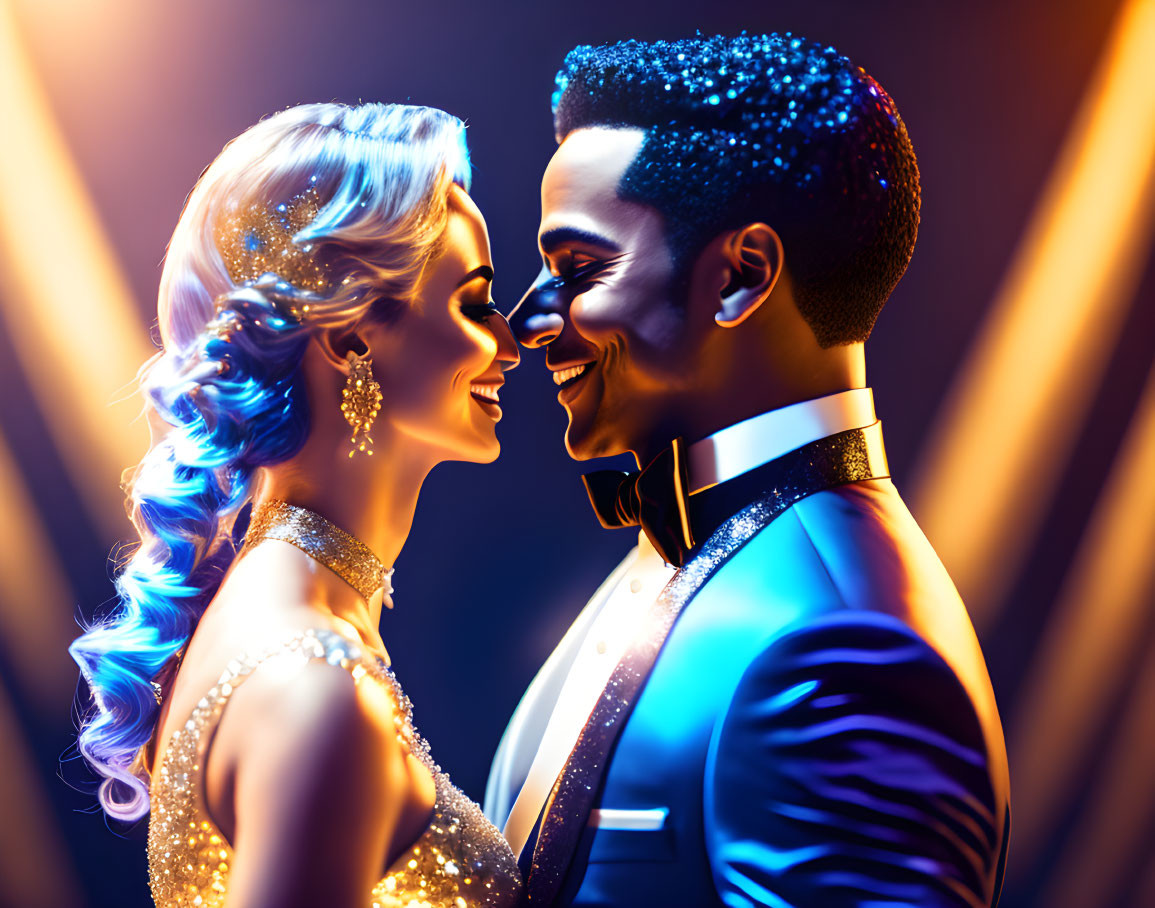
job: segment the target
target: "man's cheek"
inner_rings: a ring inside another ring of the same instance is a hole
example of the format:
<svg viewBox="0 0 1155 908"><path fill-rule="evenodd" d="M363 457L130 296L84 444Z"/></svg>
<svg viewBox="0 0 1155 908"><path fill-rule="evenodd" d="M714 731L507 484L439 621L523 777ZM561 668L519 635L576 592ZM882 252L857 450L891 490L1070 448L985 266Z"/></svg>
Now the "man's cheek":
<svg viewBox="0 0 1155 908"><path fill-rule="evenodd" d="M622 329L630 325L635 316L629 298L620 292L612 294L595 294L590 290L571 305L571 320L580 333L590 338L603 336L613 333L621 333Z"/></svg>

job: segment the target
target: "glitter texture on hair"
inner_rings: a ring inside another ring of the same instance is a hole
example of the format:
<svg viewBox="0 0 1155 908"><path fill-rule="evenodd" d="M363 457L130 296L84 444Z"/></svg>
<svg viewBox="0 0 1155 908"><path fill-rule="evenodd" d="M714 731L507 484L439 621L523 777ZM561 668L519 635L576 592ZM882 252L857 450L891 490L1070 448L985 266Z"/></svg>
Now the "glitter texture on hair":
<svg viewBox="0 0 1155 908"><path fill-rule="evenodd" d="M878 314L908 264L917 233L920 196L917 164L907 132L892 100L879 83L835 49L789 34L702 37L675 41L627 41L598 47L579 46L569 53L557 77L553 105L558 142L577 129L596 126L642 128L647 135L618 189L621 197L653 206L663 215L674 260L683 268L719 233L757 220L770 224L781 236L798 306L823 347L866 340Z"/></svg>

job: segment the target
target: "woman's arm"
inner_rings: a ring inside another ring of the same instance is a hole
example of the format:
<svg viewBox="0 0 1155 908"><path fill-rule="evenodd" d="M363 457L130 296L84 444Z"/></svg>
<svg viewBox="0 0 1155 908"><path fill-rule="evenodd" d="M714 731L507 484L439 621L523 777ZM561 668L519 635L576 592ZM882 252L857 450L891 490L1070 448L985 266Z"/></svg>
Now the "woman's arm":
<svg viewBox="0 0 1155 908"><path fill-rule="evenodd" d="M234 857L228 884L228 908L288 908L319 905L363 908L383 866L410 783L403 751L393 728L393 702L381 684L367 677L357 683L346 669L317 661L293 668L287 677L271 664L248 680L223 718L218 736L228 770L217 798L232 801Z"/></svg>

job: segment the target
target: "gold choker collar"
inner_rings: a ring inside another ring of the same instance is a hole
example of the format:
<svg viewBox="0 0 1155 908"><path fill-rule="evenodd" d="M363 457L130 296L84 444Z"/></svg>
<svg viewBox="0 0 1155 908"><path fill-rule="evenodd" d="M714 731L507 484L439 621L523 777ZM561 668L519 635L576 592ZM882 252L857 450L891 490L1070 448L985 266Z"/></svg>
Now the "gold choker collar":
<svg viewBox="0 0 1155 908"><path fill-rule="evenodd" d="M372 606L380 604L383 598L393 592L391 582L393 569L387 569L371 550L359 540L316 513L277 499L270 499L254 509L244 541L245 546L252 546L265 539L276 539L295 546L339 576Z"/></svg>

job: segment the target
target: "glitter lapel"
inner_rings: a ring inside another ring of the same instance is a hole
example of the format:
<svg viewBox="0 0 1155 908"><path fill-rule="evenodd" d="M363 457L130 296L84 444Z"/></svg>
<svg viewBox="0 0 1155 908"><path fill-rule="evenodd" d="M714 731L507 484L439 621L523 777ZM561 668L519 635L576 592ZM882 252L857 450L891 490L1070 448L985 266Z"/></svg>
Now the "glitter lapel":
<svg viewBox="0 0 1155 908"><path fill-rule="evenodd" d="M639 636L616 667L602 695L586 723L545 805L526 886L527 898L532 904L549 905L556 898L599 793L608 757L681 610L728 558L794 503L810 495L843 484L887 477L889 473L881 437L881 423L833 435L802 447L774 461L772 486L724 523L670 580L651 608L644 633Z"/></svg>

